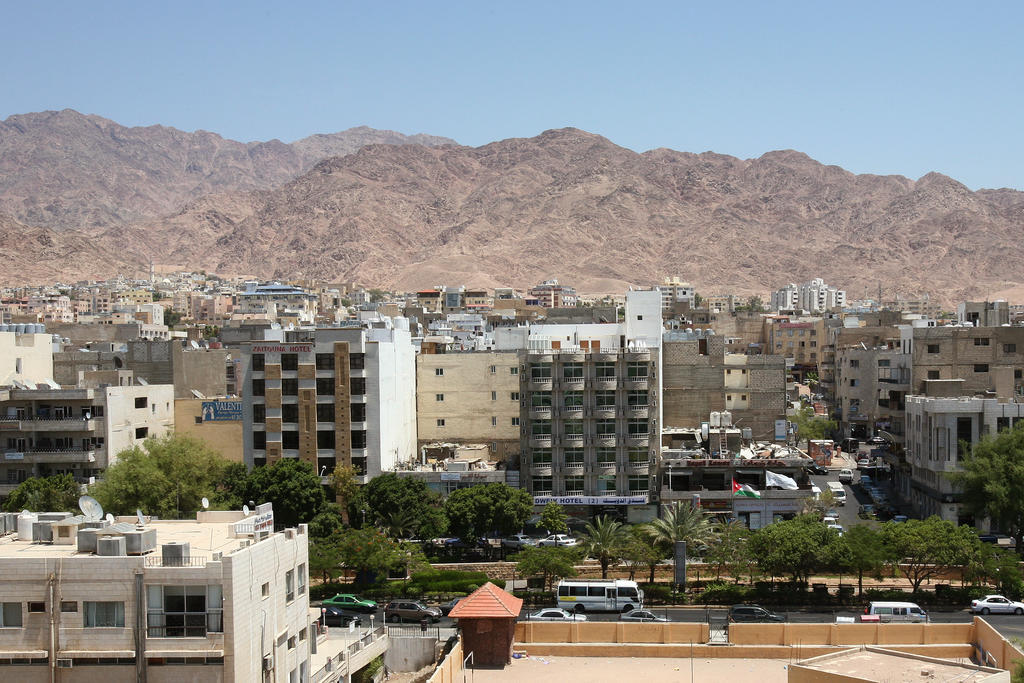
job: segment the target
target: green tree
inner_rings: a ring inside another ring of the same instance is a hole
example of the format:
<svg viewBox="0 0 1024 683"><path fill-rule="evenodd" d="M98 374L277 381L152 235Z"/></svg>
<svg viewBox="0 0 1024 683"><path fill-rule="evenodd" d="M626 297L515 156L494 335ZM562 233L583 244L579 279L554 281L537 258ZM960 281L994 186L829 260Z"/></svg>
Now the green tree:
<svg viewBox="0 0 1024 683"><path fill-rule="evenodd" d="M717 540L709 546L705 560L715 566L716 578L720 579L723 571L732 570L734 578L739 578L750 563L749 540L751 533L747 527L739 520L734 520L717 527Z"/></svg>
<svg viewBox="0 0 1024 683"><path fill-rule="evenodd" d="M314 539L329 538L340 531L345 526L340 507L334 503L326 503L318 513L309 523L308 529L311 541Z"/></svg>
<svg viewBox="0 0 1024 683"><path fill-rule="evenodd" d="M995 436L986 435L972 447L961 444L961 471L947 475L962 492L962 504L978 518L988 517L995 526L1015 537L1017 552L1024 552L1024 496L1020 495L1024 488L1024 422L1018 421L1013 430L1004 430Z"/></svg>
<svg viewBox="0 0 1024 683"><path fill-rule="evenodd" d="M293 458L283 458L270 465L254 468L249 478L248 494L250 499L258 503L271 502L273 506L275 523L287 526L293 526L313 520L325 505L325 496L321 481L313 465Z"/></svg>
<svg viewBox="0 0 1024 683"><path fill-rule="evenodd" d="M542 510L540 521L540 527L544 529L550 534L566 533L568 530L567 521L568 517L561 505L554 501L549 501Z"/></svg>
<svg viewBox="0 0 1024 683"><path fill-rule="evenodd" d="M405 509L394 510L382 516L380 523L381 529L391 537L395 539L407 539L413 537L416 533L419 527L419 522L412 511Z"/></svg>
<svg viewBox="0 0 1024 683"><path fill-rule="evenodd" d="M879 531L870 525L866 524L857 524L848 529L839 541L839 545L844 547L848 550L842 557L841 568L856 573L858 577L858 594L863 595L863 577L865 573L878 575L888 559L886 555L886 549Z"/></svg>
<svg viewBox="0 0 1024 683"><path fill-rule="evenodd" d="M131 514L140 509L147 514L168 518L191 514L200 509L202 497L216 498L217 486L230 463L200 440L186 435L169 434L161 437L147 439L142 445L117 453L114 464L107 469L102 480L93 486L91 491L107 511L117 515Z"/></svg>
<svg viewBox="0 0 1024 683"><path fill-rule="evenodd" d="M661 547L657 545L649 535L645 533L641 525L632 525L621 547L621 557L627 564L630 574L630 579L634 579L637 571L641 568L646 568L649 573L648 583L654 583L656 568L665 557L666 553Z"/></svg>
<svg viewBox="0 0 1024 683"><path fill-rule="evenodd" d="M354 466L342 464L336 466L330 475L329 479L342 515L344 524L349 524L349 506L359 498L360 488L357 477L357 472Z"/></svg>
<svg viewBox="0 0 1024 683"><path fill-rule="evenodd" d="M324 583L334 580L340 575L342 562L341 545L341 532L336 532L326 537L316 538L311 536L309 547L309 571L311 575L319 575Z"/></svg>
<svg viewBox="0 0 1024 683"><path fill-rule="evenodd" d="M644 525L644 532L669 553L673 552L676 542L681 541L686 542L688 555L698 556L716 537L714 525L708 516L701 509L677 502L675 504L663 506L663 516Z"/></svg>
<svg viewBox="0 0 1024 683"><path fill-rule="evenodd" d="M762 571L773 576L790 576L794 582L806 581L812 573L827 565L830 558L831 545L839 539L838 534L813 517L806 515L790 520L776 522L758 530L751 536L749 544L751 553Z"/></svg>
<svg viewBox="0 0 1024 683"><path fill-rule="evenodd" d="M229 510L239 510L248 501L249 477L248 470L244 463L229 463L225 468L220 479L215 485L214 495L210 497L211 505L214 509Z"/></svg>
<svg viewBox="0 0 1024 683"><path fill-rule="evenodd" d="M576 548L547 546L532 546L524 549L515 555L511 559L517 563L517 572L520 576L527 577L539 575L543 577L543 584L548 590L556 579L576 576L577 572L575 566L580 558L579 552Z"/></svg>
<svg viewBox="0 0 1024 683"><path fill-rule="evenodd" d="M373 288L368 291L370 303L376 303L383 302L387 296L387 294L384 290Z"/></svg>
<svg viewBox="0 0 1024 683"><path fill-rule="evenodd" d="M77 502L80 495L81 487L69 473L47 477L32 477L19 484L9 495L4 504L4 509L10 512L19 512L26 509L35 512L61 512L78 510Z"/></svg>
<svg viewBox="0 0 1024 683"><path fill-rule="evenodd" d="M172 329L182 321L182 314L175 310L171 309L166 309L164 313L164 324L170 329Z"/></svg>
<svg viewBox="0 0 1024 683"><path fill-rule="evenodd" d="M404 558L400 544L389 537L380 530L374 527L367 526L361 529L346 529L337 536L338 557L343 565L356 573L356 583L373 583L383 574L400 566Z"/></svg>
<svg viewBox="0 0 1024 683"><path fill-rule="evenodd" d="M913 592L918 592L922 583L945 573L948 569L965 565L971 556L979 552L980 541L970 527L957 525L933 515L925 520L910 520L901 523L891 522L882 525L881 536L890 562L902 573L911 585Z"/></svg>
<svg viewBox="0 0 1024 683"><path fill-rule="evenodd" d="M457 489L444 502L444 511L448 519L449 527L452 534L464 539L471 539L493 534L501 536L515 533L521 529L532 512L532 498L526 491L510 487L503 483L492 483Z"/></svg>
<svg viewBox="0 0 1024 683"><path fill-rule="evenodd" d="M627 530L622 523L608 516L596 516L593 523L586 524L581 540L584 554L597 560L601 566L602 578L607 578L608 567L611 563L615 562L621 557L622 547L627 538Z"/></svg>
<svg viewBox="0 0 1024 683"><path fill-rule="evenodd" d="M748 298L746 304L747 309L753 312L763 312L765 308L763 301L760 296L755 295Z"/></svg>
<svg viewBox="0 0 1024 683"><path fill-rule="evenodd" d="M423 480L406 477L400 477L392 472L371 479L361 490L361 501L365 506L367 522L374 524L382 524L387 516L394 510L408 510L419 522L418 533L425 539L431 539L443 535L447 528L447 521L438 495L429 489Z"/></svg>
<svg viewBox="0 0 1024 683"><path fill-rule="evenodd" d="M805 499L802 505L803 514L813 515L821 518L825 512L836 506L836 498L834 494L831 490L827 489L820 493L816 497L810 497Z"/></svg>
<svg viewBox="0 0 1024 683"><path fill-rule="evenodd" d="M816 416L812 407L808 406L800 409L792 416L792 421L797 427L797 440L816 440L825 438L826 434L833 432L836 428L836 422L824 417Z"/></svg>

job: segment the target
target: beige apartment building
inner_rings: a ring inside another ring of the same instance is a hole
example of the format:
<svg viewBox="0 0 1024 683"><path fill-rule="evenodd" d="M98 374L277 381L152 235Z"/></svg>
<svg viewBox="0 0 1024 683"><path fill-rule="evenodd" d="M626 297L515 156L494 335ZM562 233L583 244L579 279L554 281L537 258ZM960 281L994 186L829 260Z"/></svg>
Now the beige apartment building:
<svg viewBox="0 0 1024 683"><path fill-rule="evenodd" d="M243 453L243 402L237 398L220 398L199 399L174 399L174 428L176 434L191 436L200 440L227 460L238 463L244 462Z"/></svg>
<svg viewBox="0 0 1024 683"><path fill-rule="evenodd" d="M487 444L492 459L517 462L520 451L520 395L519 358L517 352L455 352L417 355L417 427L419 447L438 442L465 444Z"/></svg>
<svg viewBox="0 0 1024 683"><path fill-rule="evenodd" d="M12 384L16 381L31 385L52 378L54 374L53 361L53 344L51 335L36 331L38 326L32 325L33 331L28 333L19 333L12 331L0 330L0 386Z"/></svg>
<svg viewBox="0 0 1024 683"><path fill-rule="evenodd" d="M115 523L58 514L43 515L24 533L8 531L0 540L0 680L23 683L180 683L184 682L287 683L311 680L317 636L308 598L308 543L305 526L273 533L273 511L261 505L254 516L244 517L242 512L200 512L198 521L159 521L122 518ZM4 530L9 527L17 515L4 516Z"/></svg>
<svg viewBox="0 0 1024 683"><path fill-rule="evenodd" d="M912 355L912 394L925 394L925 380L963 379L963 394L972 395L996 390L997 377L1009 376L1008 381L1012 381L1013 393L1019 395L1024 391L1024 327L914 327L913 332Z"/></svg>

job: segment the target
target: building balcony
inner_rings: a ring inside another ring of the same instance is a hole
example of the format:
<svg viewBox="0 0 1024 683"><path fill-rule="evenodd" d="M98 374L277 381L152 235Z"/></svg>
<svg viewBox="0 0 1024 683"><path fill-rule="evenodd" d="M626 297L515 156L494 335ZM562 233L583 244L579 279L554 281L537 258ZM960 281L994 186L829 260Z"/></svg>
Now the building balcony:
<svg viewBox="0 0 1024 683"><path fill-rule="evenodd" d="M584 491L579 489L573 489L571 490L567 489L564 495L569 496L581 496L585 495Z"/></svg>
<svg viewBox="0 0 1024 683"><path fill-rule="evenodd" d="M536 489L532 491L532 495L537 496L549 496L553 493L551 489Z"/></svg>
<svg viewBox="0 0 1024 683"><path fill-rule="evenodd" d="M539 463L535 464L531 464L530 473L533 476L551 476L552 472L552 467L551 463Z"/></svg>
<svg viewBox="0 0 1024 683"><path fill-rule="evenodd" d="M538 448L550 448L552 444L552 437L549 433L548 435L531 435L529 438L529 443L531 447Z"/></svg>
<svg viewBox="0 0 1024 683"><path fill-rule="evenodd" d="M616 377L597 377L592 380L591 386L594 390L616 390L618 381Z"/></svg>
<svg viewBox="0 0 1024 683"><path fill-rule="evenodd" d="M631 378L624 378L623 383L624 388L631 390L648 390L648 377L633 377Z"/></svg>
<svg viewBox="0 0 1024 683"><path fill-rule="evenodd" d="M649 407L646 405L629 405L626 410L628 416L635 417L647 417L648 415Z"/></svg>
<svg viewBox="0 0 1024 683"><path fill-rule="evenodd" d="M639 474L647 474L650 469L650 461L631 461L627 464L627 468L630 473Z"/></svg>
<svg viewBox="0 0 1024 683"><path fill-rule="evenodd" d="M86 432L95 430L101 424L102 418L36 418L19 420L10 418L0 418L0 431L41 432Z"/></svg>
<svg viewBox="0 0 1024 683"><path fill-rule="evenodd" d="M598 474L617 474L618 466L616 462L597 462L596 469Z"/></svg>
<svg viewBox="0 0 1024 683"><path fill-rule="evenodd" d="M531 377L528 382L528 389L531 391L545 391L550 392L552 389L553 383L551 378L537 378Z"/></svg>
<svg viewBox="0 0 1024 683"><path fill-rule="evenodd" d="M573 347L569 348L563 348L559 350L559 358L564 362L582 362L586 360L586 355L585 351L578 347Z"/></svg>
<svg viewBox="0 0 1024 683"><path fill-rule="evenodd" d="M610 419L616 417L616 407L613 405L603 405L601 406L596 406L592 411L594 418L601 418Z"/></svg>
<svg viewBox="0 0 1024 683"><path fill-rule="evenodd" d="M627 349L624 353L624 359L627 361L644 361L649 362L652 358L652 353L650 349L639 350L633 349Z"/></svg>
<svg viewBox="0 0 1024 683"><path fill-rule="evenodd" d="M592 359L596 361L606 362L618 359L619 353L618 349L612 348L601 348L591 351Z"/></svg>
<svg viewBox="0 0 1024 683"><path fill-rule="evenodd" d="M564 473L577 474L582 474L585 469L584 463L580 462L564 463L561 468Z"/></svg>
<svg viewBox="0 0 1024 683"><path fill-rule="evenodd" d="M32 450L23 452L3 452L3 461L10 463L92 463L96 461L96 450Z"/></svg>
<svg viewBox="0 0 1024 683"><path fill-rule="evenodd" d="M559 378L561 383L564 385L577 386L582 386L584 382L584 378L581 376L570 376L568 377L564 376Z"/></svg>
<svg viewBox="0 0 1024 683"><path fill-rule="evenodd" d="M562 434L562 441L567 443L574 444L582 444L584 438L582 433L577 434Z"/></svg>
<svg viewBox="0 0 1024 683"><path fill-rule="evenodd" d="M636 447L647 447L649 444L649 434L629 434L627 437L627 446Z"/></svg>
<svg viewBox="0 0 1024 683"><path fill-rule="evenodd" d="M548 406L546 407L531 407L529 410L529 416L531 420L542 419L548 420L552 418L552 408Z"/></svg>
<svg viewBox="0 0 1024 683"><path fill-rule="evenodd" d="M598 447L615 447L617 444L617 439L616 435L599 435L594 438L594 445Z"/></svg>
<svg viewBox="0 0 1024 683"><path fill-rule="evenodd" d="M561 408L562 412L567 414L570 418L574 417L579 418L582 414L584 409L583 405L566 405Z"/></svg>

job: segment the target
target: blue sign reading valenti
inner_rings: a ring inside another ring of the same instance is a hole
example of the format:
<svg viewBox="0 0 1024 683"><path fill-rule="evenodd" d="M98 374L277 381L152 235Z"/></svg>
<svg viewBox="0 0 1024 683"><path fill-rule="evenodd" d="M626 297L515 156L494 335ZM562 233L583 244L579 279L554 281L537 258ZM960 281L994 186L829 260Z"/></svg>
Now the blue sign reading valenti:
<svg viewBox="0 0 1024 683"><path fill-rule="evenodd" d="M219 421L242 421L243 410L241 401L204 401L202 404L202 418L204 422Z"/></svg>

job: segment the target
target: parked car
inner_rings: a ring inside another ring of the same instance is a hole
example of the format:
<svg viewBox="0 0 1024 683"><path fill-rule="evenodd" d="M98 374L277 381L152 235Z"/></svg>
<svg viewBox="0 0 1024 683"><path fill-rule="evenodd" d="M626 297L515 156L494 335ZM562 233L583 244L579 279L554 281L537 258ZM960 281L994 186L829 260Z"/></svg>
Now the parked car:
<svg viewBox="0 0 1024 683"><path fill-rule="evenodd" d="M872 484L872 480L870 476L866 475L861 475L860 480L860 485L862 489L867 490Z"/></svg>
<svg viewBox="0 0 1024 683"><path fill-rule="evenodd" d="M322 609L322 616L323 622L330 626L348 626L350 622L355 622L356 626L362 626L362 617L357 613L331 606L324 606Z"/></svg>
<svg viewBox="0 0 1024 683"><path fill-rule="evenodd" d="M518 534L501 540L501 545L506 548L513 549L520 549L531 546L536 545L536 540L525 534Z"/></svg>
<svg viewBox="0 0 1024 683"><path fill-rule="evenodd" d="M1001 595L987 595L980 599L972 600L970 610L975 613L985 614L994 613L1011 613L1019 615L1024 615L1024 603L1013 601Z"/></svg>
<svg viewBox="0 0 1024 683"><path fill-rule="evenodd" d="M863 519L872 519L876 516L874 505L870 504L865 504L858 507L858 516Z"/></svg>
<svg viewBox="0 0 1024 683"><path fill-rule="evenodd" d="M892 521L897 523L908 522L908 515L898 514L893 516Z"/></svg>
<svg viewBox="0 0 1024 683"><path fill-rule="evenodd" d="M871 462L870 458L866 457L862 457L857 460L857 467L862 468L871 467Z"/></svg>
<svg viewBox="0 0 1024 683"><path fill-rule="evenodd" d="M564 534L553 534L537 542L537 546L552 546L569 547L576 546L579 542L574 538Z"/></svg>
<svg viewBox="0 0 1024 683"><path fill-rule="evenodd" d="M620 621L631 622L666 622L670 621L666 617L657 615L649 610L641 609L636 609L621 615Z"/></svg>
<svg viewBox="0 0 1024 683"><path fill-rule="evenodd" d="M846 532L843 527L837 523L827 525L827 528L834 530L841 536Z"/></svg>
<svg viewBox="0 0 1024 683"><path fill-rule="evenodd" d="M558 608L546 608L529 615L528 619L534 621L586 621L588 617L584 614L573 612Z"/></svg>
<svg viewBox="0 0 1024 683"><path fill-rule="evenodd" d="M888 440L883 437L877 435L870 438L867 443L875 445L884 445L888 444Z"/></svg>
<svg viewBox="0 0 1024 683"><path fill-rule="evenodd" d="M874 621L883 623L898 622L918 623L928 621L928 614L915 603L905 602L894 602L881 601L870 603L861 619L863 621Z"/></svg>
<svg viewBox="0 0 1024 683"><path fill-rule="evenodd" d="M440 607L443 615L447 616L456 605L463 598L459 597L460 598L455 598L446 603L441 604Z"/></svg>
<svg viewBox="0 0 1024 683"><path fill-rule="evenodd" d="M735 605L730 608L728 619L729 623L758 623L781 622L785 621L784 617L776 613L770 611L758 605Z"/></svg>
<svg viewBox="0 0 1024 683"><path fill-rule="evenodd" d="M829 471L827 468L822 465L816 463L812 463L805 466L805 471L810 474L819 475L827 475Z"/></svg>
<svg viewBox="0 0 1024 683"><path fill-rule="evenodd" d="M822 522L828 526L838 524L838 515L835 516L827 514L822 518Z"/></svg>
<svg viewBox="0 0 1024 683"><path fill-rule="evenodd" d="M394 623L399 623L406 620L419 621L426 619L433 622L439 621L442 615L442 610L435 607L429 607L423 603L418 601L404 600L406 601L392 601L385 606L384 613L385 620Z"/></svg>
<svg viewBox="0 0 1024 683"><path fill-rule="evenodd" d="M843 484L851 484L853 480L853 473L851 469L844 468L839 470L838 481Z"/></svg>
<svg viewBox="0 0 1024 683"><path fill-rule="evenodd" d="M356 595L339 593L330 598L323 600L322 605L352 611L367 613L374 613L377 608L377 603L371 600L363 599Z"/></svg>

